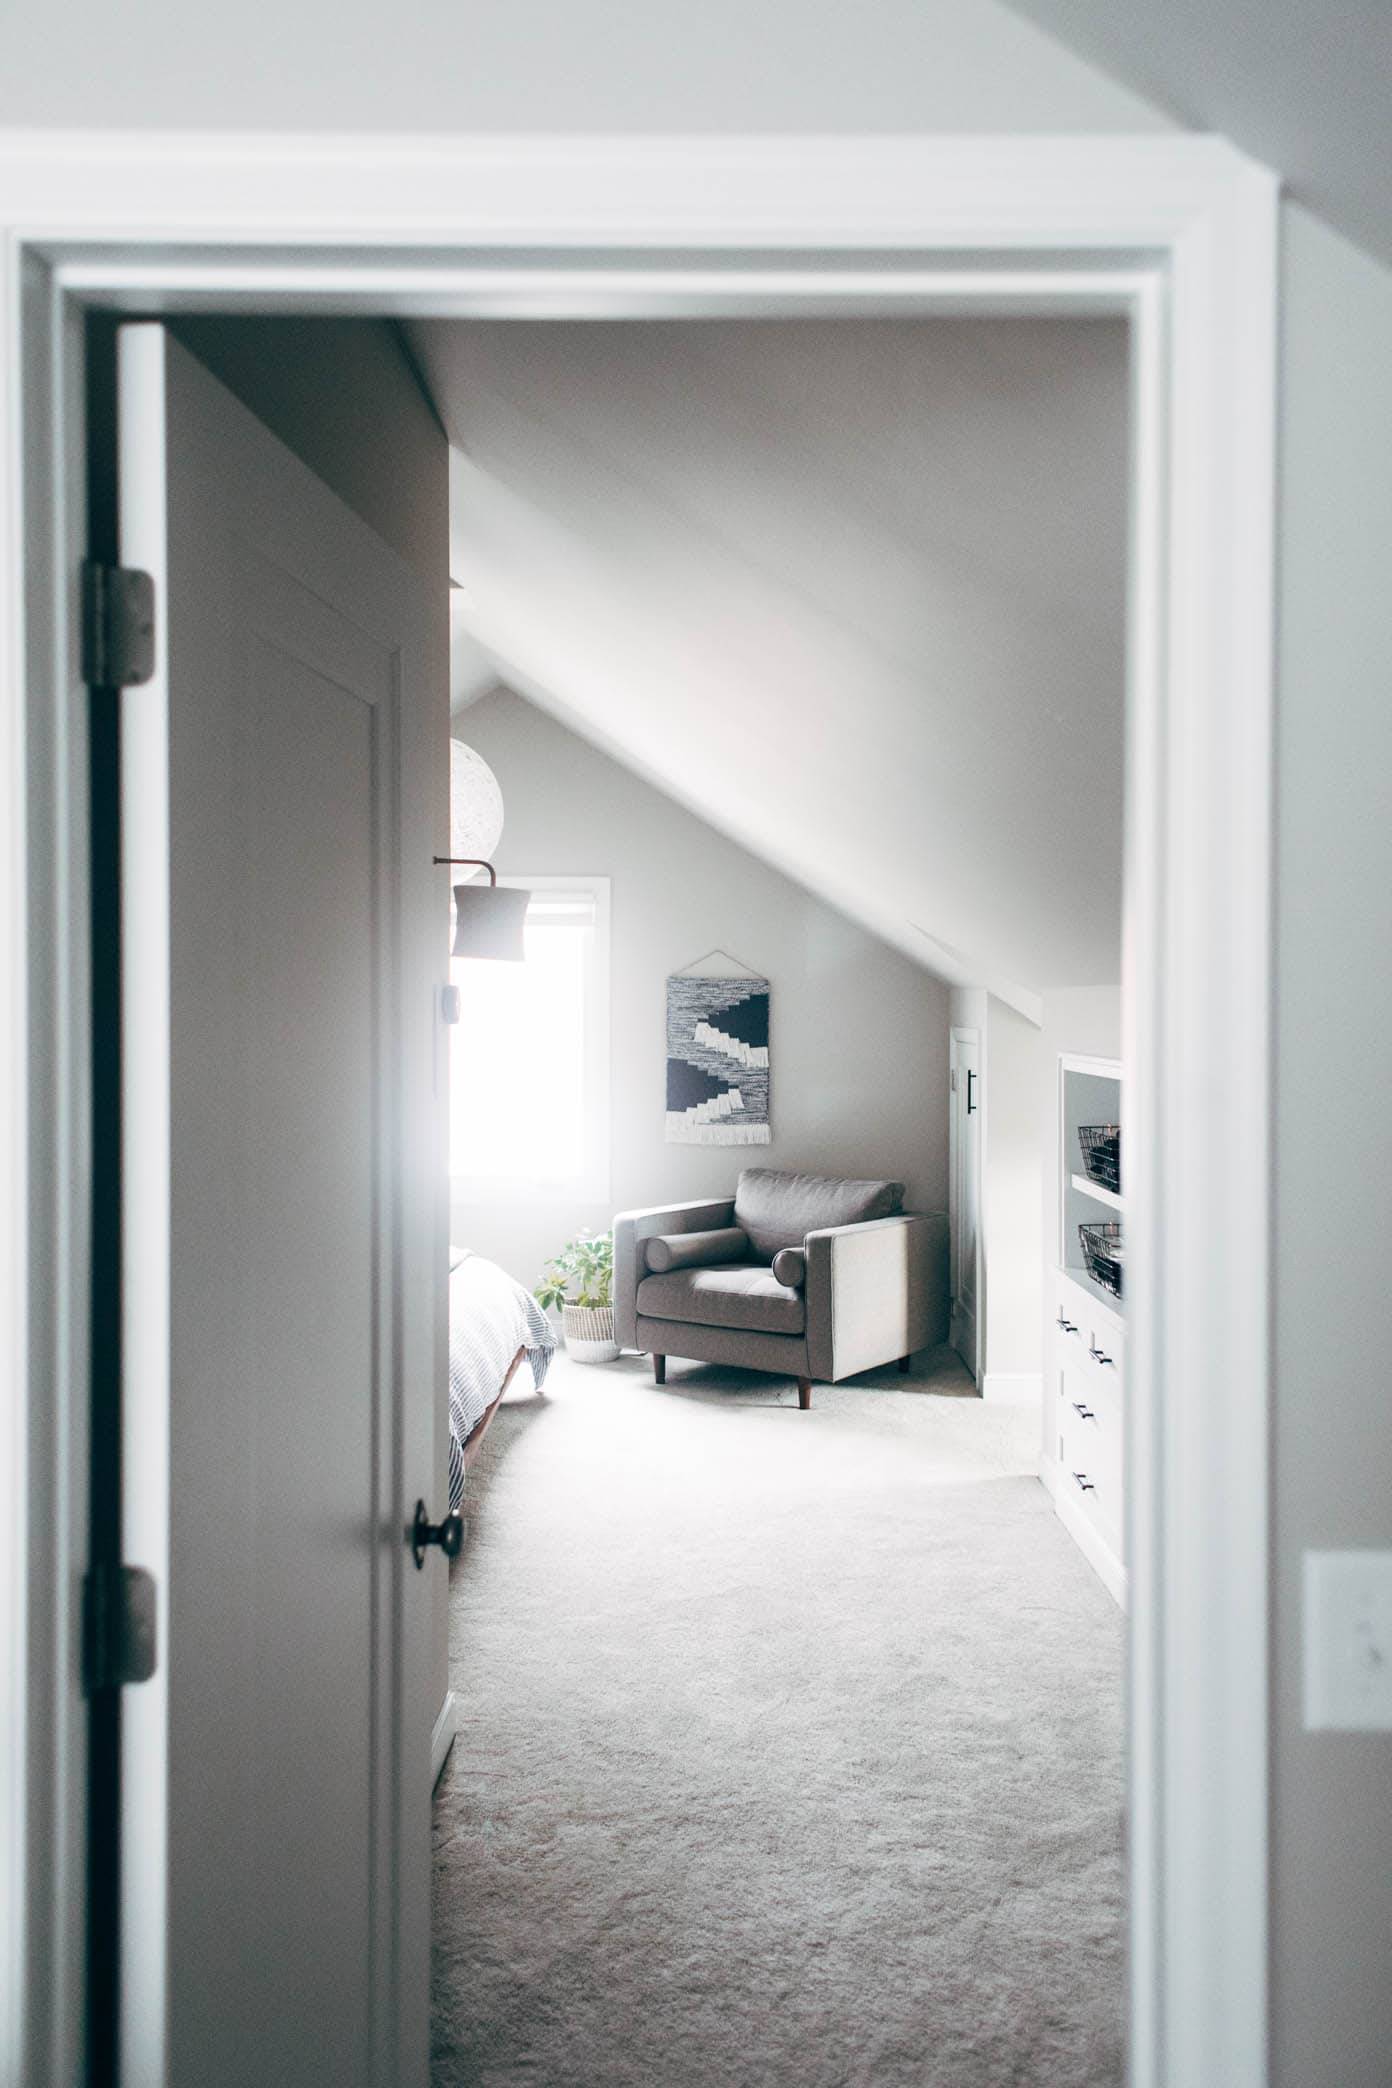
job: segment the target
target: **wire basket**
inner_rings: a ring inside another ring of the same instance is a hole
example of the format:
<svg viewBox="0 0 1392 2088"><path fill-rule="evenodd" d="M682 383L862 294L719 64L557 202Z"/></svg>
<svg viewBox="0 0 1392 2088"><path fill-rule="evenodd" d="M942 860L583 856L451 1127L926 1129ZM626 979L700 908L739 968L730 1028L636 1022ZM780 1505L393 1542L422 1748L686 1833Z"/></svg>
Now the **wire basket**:
<svg viewBox="0 0 1392 2088"><path fill-rule="evenodd" d="M1080 1125L1078 1133L1084 1170L1090 1180L1115 1193L1120 1193L1120 1126L1112 1125Z"/></svg>
<svg viewBox="0 0 1392 2088"><path fill-rule="evenodd" d="M1080 1224L1078 1228L1086 1269L1095 1282L1119 1298L1123 1292L1124 1248L1121 1223L1113 1221L1093 1224Z"/></svg>

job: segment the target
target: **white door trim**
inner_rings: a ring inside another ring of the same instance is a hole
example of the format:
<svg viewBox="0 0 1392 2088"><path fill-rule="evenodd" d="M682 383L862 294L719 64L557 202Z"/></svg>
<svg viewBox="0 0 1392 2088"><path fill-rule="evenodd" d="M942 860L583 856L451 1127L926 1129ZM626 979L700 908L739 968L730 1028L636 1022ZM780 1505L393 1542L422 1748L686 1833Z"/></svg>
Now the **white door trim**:
<svg viewBox="0 0 1392 2088"><path fill-rule="evenodd" d="M73 298L132 306L606 316L755 311L1126 310L1136 343L1124 1008L1132 1183L1131 1704L1132 2088L1255 2088L1267 2078L1267 1580L1272 584L1277 183L1216 138L534 139L187 137L133 133L0 134L0 338L6 378L0 434L0 819L11 871L0 906L2 1036L22 1041L0 1084L0 1138L28 1164L14 1170L0 1209L4 1363L27 1392L0 1479L0 1604L16 1657L1 1707L0 1860L13 1921L0 1938L0 2063L38 2088L72 2080L51 2045L57 1993L80 1993L80 1920L29 1832L79 1839L81 1720L72 1654L72 1573L80 1566L82 1361L84 976L80 929L45 940L45 924L79 919L84 891L75 774L70 539L50 512L81 429L64 384Z"/></svg>
<svg viewBox="0 0 1392 2088"><path fill-rule="evenodd" d="M431 1739L431 1785L433 1789L442 1774L457 1734L459 1710L457 1694L449 1689L434 1724Z"/></svg>

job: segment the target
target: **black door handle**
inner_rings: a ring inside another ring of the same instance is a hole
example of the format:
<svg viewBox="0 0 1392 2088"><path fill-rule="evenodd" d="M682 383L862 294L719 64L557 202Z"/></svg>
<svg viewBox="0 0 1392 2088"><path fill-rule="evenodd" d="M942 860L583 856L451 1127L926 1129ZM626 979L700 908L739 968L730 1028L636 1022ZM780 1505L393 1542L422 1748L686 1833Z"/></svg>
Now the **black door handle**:
<svg viewBox="0 0 1392 2088"><path fill-rule="evenodd" d="M426 1547L438 1546L450 1560L457 1557L462 1547L463 1531L462 1517L455 1513L449 1514L440 1524L431 1524L424 1502L418 1499L411 1531L411 1540L413 1555L417 1569L424 1568Z"/></svg>
<svg viewBox="0 0 1392 2088"><path fill-rule="evenodd" d="M973 1083L977 1076L975 1072L969 1069L967 1076L967 1114L975 1113L976 1106L973 1100Z"/></svg>

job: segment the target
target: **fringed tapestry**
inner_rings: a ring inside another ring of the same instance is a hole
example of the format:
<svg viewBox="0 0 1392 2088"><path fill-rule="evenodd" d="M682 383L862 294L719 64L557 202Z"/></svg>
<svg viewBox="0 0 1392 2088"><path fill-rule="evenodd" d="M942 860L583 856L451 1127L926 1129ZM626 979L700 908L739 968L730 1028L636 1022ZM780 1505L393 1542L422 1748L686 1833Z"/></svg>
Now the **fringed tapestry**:
<svg viewBox="0 0 1392 2088"><path fill-rule="evenodd" d="M666 1134L668 1142L732 1145L766 1144L770 1141L769 1034L769 981L752 975L725 978L678 973L667 980L667 1079Z"/></svg>

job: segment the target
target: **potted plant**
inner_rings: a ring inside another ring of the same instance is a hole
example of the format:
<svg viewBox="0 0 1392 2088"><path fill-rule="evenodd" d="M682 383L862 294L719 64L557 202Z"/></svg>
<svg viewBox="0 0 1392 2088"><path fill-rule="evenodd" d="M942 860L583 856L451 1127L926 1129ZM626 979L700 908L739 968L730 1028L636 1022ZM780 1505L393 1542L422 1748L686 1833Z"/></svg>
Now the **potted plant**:
<svg viewBox="0 0 1392 2088"><path fill-rule="evenodd" d="M567 1352L574 1360L590 1363L614 1361L620 1353L614 1339L614 1320L612 1299L613 1249L612 1233L593 1235L584 1230L549 1261L534 1294L544 1309L560 1311Z"/></svg>

